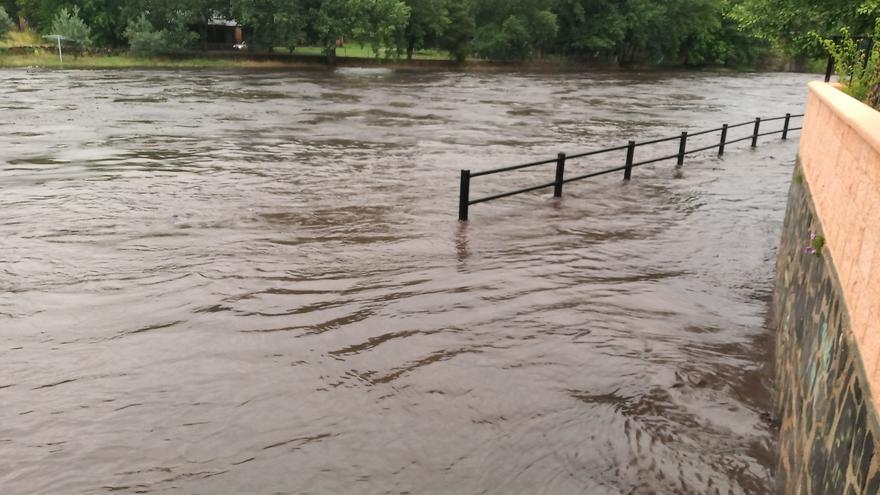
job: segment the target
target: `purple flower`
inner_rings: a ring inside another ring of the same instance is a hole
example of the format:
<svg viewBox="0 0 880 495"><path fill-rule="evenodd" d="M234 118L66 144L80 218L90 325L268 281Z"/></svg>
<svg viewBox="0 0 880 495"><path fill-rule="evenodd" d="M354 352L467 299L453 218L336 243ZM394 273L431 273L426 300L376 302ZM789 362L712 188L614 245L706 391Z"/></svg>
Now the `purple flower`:
<svg viewBox="0 0 880 495"><path fill-rule="evenodd" d="M808 254L816 254L816 250L815 249L811 247L808 247L804 249L804 252Z"/></svg>
<svg viewBox="0 0 880 495"><path fill-rule="evenodd" d="M810 238L811 240L815 240L817 236L818 235L814 232L811 232L810 234Z"/></svg>

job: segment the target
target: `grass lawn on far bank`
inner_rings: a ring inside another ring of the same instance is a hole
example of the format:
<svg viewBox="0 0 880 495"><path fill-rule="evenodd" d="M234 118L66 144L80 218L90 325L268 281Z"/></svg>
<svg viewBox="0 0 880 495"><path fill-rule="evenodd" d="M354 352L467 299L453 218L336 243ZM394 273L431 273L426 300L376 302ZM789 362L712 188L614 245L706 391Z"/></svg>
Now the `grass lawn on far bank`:
<svg viewBox="0 0 880 495"><path fill-rule="evenodd" d="M266 54L255 53L252 60L246 51L233 56L228 53L218 54L193 52L187 55L167 56L138 56L126 53L112 54L89 53L78 56L72 51L64 53L64 68L224 68L229 67L266 68L295 66L311 62L302 59L294 60L297 56L320 61L324 56L323 48L315 46L296 47L292 54L294 59L268 60L261 56ZM0 67L34 67L57 68L61 67L55 46L31 31L24 32L12 32L0 40ZM355 43L350 43L337 49L337 57L371 60L390 63L405 62L405 58L395 59L391 50L383 50L382 57L377 58L371 46ZM444 61L449 60L448 52L436 50L421 50L414 53L414 60ZM281 55L290 54L289 50L282 48L275 48L274 53Z"/></svg>
<svg viewBox="0 0 880 495"><path fill-rule="evenodd" d="M277 61L267 61L240 59L230 59L203 57L182 58L140 57L130 55L85 55L78 57L65 54L63 67L60 63L57 53L37 51L31 54L12 54L0 52L0 67L82 68L109 68L234 68L238 67L247 68L265 68L288 67L296 64Z"/></svg>
<svg viewBox="0 0 880 495"><path fill-rule="evenodd" d="M43 38L37 33L33 31L28 30L26 31L11 31L6 34L6 36L0 36L0 48L21 47L34 47L42 45L52 45L51 41Z"/></svg>
<svg viewBox="0 0 880 495"><path fill-rule="evenodd" d="M240 60L196 56L183 58L173 58L158 56L147 56L143 57L126 54L113 55L95 54L87 54L80 56L65 52L63 68L181 68L272 67L290 65L272 61ZM0 67L34 67L57 68L62 67L54 44L33 31L11 31L4 37L0 37Z"/></svg>

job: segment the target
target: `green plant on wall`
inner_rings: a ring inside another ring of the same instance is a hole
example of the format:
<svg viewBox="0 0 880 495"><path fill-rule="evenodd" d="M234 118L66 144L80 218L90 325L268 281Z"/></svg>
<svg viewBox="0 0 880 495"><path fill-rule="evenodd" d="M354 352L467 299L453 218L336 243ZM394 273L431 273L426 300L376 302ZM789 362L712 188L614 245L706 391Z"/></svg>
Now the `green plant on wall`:
<svg viewBox="0 0 880 495"><path fill-rule="evenodd" d="M810 237L810 245L803 250L807 253L815 255L817 257L821 257L823 249L825 245L825 237L814 232L811 232Z"/></svg>
<svg viewBox="0 0 880 495"><path fill-rule="evenodd" d="M820 39L821 43L834 60L839 80L845 86L844 90L851 96L861 101L868 101L872 91L880 82L880 42L869 53L863 49L860 42L852 37L848 29L844 28L841 31L841 38L836 40L830 39ZM874 34L874 40L880 39L880 19L878 18ZM868 102L876 106L877 102Z"/></svg>

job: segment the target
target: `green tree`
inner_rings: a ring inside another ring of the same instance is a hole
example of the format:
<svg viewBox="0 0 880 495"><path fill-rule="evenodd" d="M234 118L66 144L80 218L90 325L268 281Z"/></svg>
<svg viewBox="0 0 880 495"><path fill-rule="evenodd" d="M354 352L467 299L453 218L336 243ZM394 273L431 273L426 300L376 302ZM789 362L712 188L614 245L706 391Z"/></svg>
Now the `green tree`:
<svg viewBox="0 0 880 495"><path fill-rule="evenodd" d="M343 40L351 35L357 22L353 15L352 0L322 0L317 10L313 12L314 31L325 53L328 63L335 63L337 40Z"/></svg>
<svg viewBox="0 0 880 495"><path fill-rule="evenodd" d="M162 31L156 30L144 14L130 22L124 32L124 35L127 39L132 52L139 55L163 53L169 51L169 46L168 39Z"/></svg>
<svg viewBox="0 0 880 495"><path fill-rule="evenodd" d="M541 55L555 42L559 29L557 21L557 15L548 10L542 10L535 13L530 22L530 30L533 43Z"/></svg>
<svg viewBox="0 0 880 495"><path fill-rule="evenodd" d="M51 34L57 34L74 41L84 46L91 45L91 31L89 27L79 16L80 10L78 6L75 6L70 9L63 7L58 11L53 20L51 30Z"/></svg>
<svg viewBox="0 0 880 495"><path fill-rule="evenodd" d="M409 7L402 0L357 0L355 9L356 17L353 34L356 39L370 44L376 56L380 56L381 48L394 46L399 33L404 31L411 12Z"/></svg>
<svg viewBox="0 0 880 495"><path fill-rule="evenodd" d="M743 28L750 29L758 36L775 43L791 55L805 53L815 55L821 52L821 45L812 33L816 33L826 36L836 33L842 28L846 28L856 35L867 35L872 31L874 21L880 13L880 3L876 0L741 0L731 9L730 14Z"/></svg>
<svg viewBox="0 0 880 495"><path fill-rule="evenodd" d="M5 36L8 32L12 30L15 24L11 19L7 13L4 7L0 6L0 37Z"/></svg>
<svg viewBox="0 0 880 495"><path fill-rule="evenodd" d="M823 39L819 40L829 54L833 57L838 75L839 81L845 85L844 89L848 94L873 106L877 105L878 86L880 86L880 46L873 48L869 51L863 48L858 40L852 38L848 29L842 28L840 39ZM880 37L880 18L876 22L874 37Z"/></svg>
<svg viewBox="0 0 880 495"><path fill-rule="evenodd" d="M530 34L526 22L518 16L512 14L498 26L491 24L480 29L477 36L477 53L489 59L504 62L521 61L526 59L530 56L531 48Z"/></svg>
<svg viewBox="0 0 880 495"><path fill-rule="evenodd" d="M335 63L337 40L354 38L371 44L378 57L381 47L393 46L397 35L404 30L410 11L408 7L400 0L323 0L317 10L313 12L314 32L323 47L329 63Z"/></svg>
<svg viewBox="0 0 880 495"><path fill-rule="evenodd" d="M880 111L880 19L878 19L875 24L874 39L875 42L874 51L872 55L875 66L875 70L872 80L872 87L869 92L866 103L876 109ZM875 1L871 8L875 9L880 7L880 1ZM865 8L868 8L867 4Z"/></svg>
<svg viewBox="0 0 880 495"><path fill-rule="evenodd" d="M646 58L653 63L659 63L664 61L665 57L678 50L676 40L680 35L679 18L672 22L670 4L677 3L676 0L661 3L650 0L626 0L625 5L626 31L622 40L618 43L616 55L619 62L625 64L633 63L642 58Z"/></svg>
<svg viewBox="0 0 880 495"><path fill-rule="evenodd" d="M733 20L727 17L723 17L718 24L704 30L698 30L690 34L684 41L682 47L682 62L686 65L718 64L722 65L739 66L756 64L771 58L773 54L772 44L766 40L757 37L739 27Z"/></svg>
<svg viewBox="0 0 880 495"><path fill-rule="evenodd" d="M250 40L250 45L252 49L270 50L276 46L282 46L292 51L303 41L306 21L306 12L302 3L294 0L232 0L232 14L241 23L251 28L253 34Z"/></svg>
<svg viewBox="0 0 880 495"><path fill-rule="evenodd" d="M451 24L446 0L407 0L406 4L411 11L403 33L403 39L407 60L412 60L413 54L416 49L425 48L429 42L438 42Z"/></svg>
<svg viewBox="0 0 880 495"><path fill-rule="evenodd" d="M141 11L135 8L139 5L139 0L80 0L75 3L81 8L80 15L89 26L93 43L105 46L117 46L124 44L124 32L127 25ZM63 2L67 5L71 2Z"/></svg>
<svg viewBox="0 0 880 495"><path fill-rule="evenodd" d="M675 0L668 3L667 10L664 14L666 18L673 18L679 20L666 30L669 35L667 41L666 52L659 56L668 57L674 62L681 62L687 65L699 65L714 62L717 55L715 49L719 46L723 15L720 2L716 0Z"/></svg>
<svg viewBox="0 0 880 495"><path fill-rule="evenodd" d="M180 17L174 22L169 23L167 28L156 29L144 13L130 21L124 32L124 36L128 41L131 51L136 54L143 55L170 53L178 52L190 46L197 39L197 34L189 30L183 21L184 17Z"/></svg>
<svg viewBox="0 0 880 495"><path fill-rule="evenodd" d="M0 0L0 7L6 12L9 17L13 18L17 16L18 6L16 0Z"/></svg>
<svg viewBox="0 0 880 495"><path fill-rule="evenodd" d="M606 59L614 55L618 46L622 41L626 32L626 19L621 9L623 4L609 0L561 0L557 6L559 29L557 44L560 52L564 55L578 55L582 57Z"/></svg>
<svg viewBox="0 0 880 495"><path fill-rule="evenodd" d="M441 47L449 51L451 58L458 62L464 62L472 49L472 45L476 30L475 19L468 5L465 0L449 0L446 6L449 23L442 36L440 42Z"/></svg>
<svg viewBox="0 0 880 495"><path fill-rule="evenodd" d="M50 27L52 18L59 5L52 4L50 8L46 8L44 0L15 0L17 15L26 19L33 25ZM12 13L12 10L7 11Z"/></svg>

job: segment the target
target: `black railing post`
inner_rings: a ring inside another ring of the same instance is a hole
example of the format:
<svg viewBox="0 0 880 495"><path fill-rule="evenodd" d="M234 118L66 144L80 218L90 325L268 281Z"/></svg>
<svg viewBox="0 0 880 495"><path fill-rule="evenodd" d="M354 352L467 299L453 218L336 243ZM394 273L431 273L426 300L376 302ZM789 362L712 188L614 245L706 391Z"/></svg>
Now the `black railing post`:
<svg viewBox="0 0 880 495"><path fill-rule="evenodd" d="M827 83L830 82L834 67L834 61L833 56L829 55L829 57L827 63L825 77L824 81Z"/></svg>
<svg viewBox="0 0 880 495"><path fill-rule="evenodd" d="M790 113L786 113L784 121L784 124L782 134L782 140L786 140L789 128L790 121L791 115Z"/></svg>
<svg viewBox="0 0 880 495"><path fill-rule="evenodd" d="M754 148L757 146L757 143L760 126L761 119L759 117L755 119L755 121L753 134L752 136L751 147Z"/></svg>
<svg viewBox="0 0 880 495"><path fill-rule="evenodd" d="M626 161L624 172L624 180L630 180L633 163L634 154L635 146L636 142L632 140L628 142Z"/></svg>
<svg viewBox="0 0 880 495"><path fill-rule="evenodd" d="M723 156L725 147L727 134L728 130L728 124L724 123L722 127L721 134L719 149L718 156Z"/></svg>
<svg viewBox="0 0 880 495"><path fill-rule="evenodd" d="M459 221L468 221L469 196L470 174L471 174L470 170L461 170L460 194L459 205Z"/></svg>
<svg viewBox="0 0 880 495"><path fill-rule="evenodd" d="M684 160L687 141L688 133L686 132L682 132L681 135L678 154L677 159L677 166L683 165Z"/></svg>
<svg viewBox="0 0 880 495"><path fill-rule="evenodd" d="M555 178L554 191L553 195L558 198L562 196L562 192L564 175L564 170L566 157L565 153L558 153Z"/></svg>

